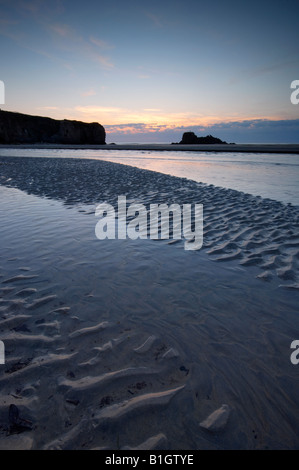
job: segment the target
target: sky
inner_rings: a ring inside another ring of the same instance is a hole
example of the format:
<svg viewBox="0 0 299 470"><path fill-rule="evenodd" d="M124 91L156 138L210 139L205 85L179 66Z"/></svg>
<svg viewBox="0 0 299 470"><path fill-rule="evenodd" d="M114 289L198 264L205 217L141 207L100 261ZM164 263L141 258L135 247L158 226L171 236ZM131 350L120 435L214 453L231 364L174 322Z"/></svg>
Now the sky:
<svg viewBox="0 0 299 470"><path fill-rule="evenodd" d="M98 122L105 127L108 142L178 142L185 131L192 131L199 135L211 134L229 142L247 143L262 142L299 142L299 105L291 102L291 83L299 78L299 0L293 0L157 0L0 0L0 78L5 84L5 104L1 104L1 109L61 119L74 119L87 122Z"/></svg>

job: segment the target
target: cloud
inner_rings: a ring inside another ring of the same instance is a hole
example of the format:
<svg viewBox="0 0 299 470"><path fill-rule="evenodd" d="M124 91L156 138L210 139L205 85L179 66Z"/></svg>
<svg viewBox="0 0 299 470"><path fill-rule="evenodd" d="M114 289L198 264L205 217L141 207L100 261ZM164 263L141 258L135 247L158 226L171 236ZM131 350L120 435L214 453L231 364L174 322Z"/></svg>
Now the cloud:
<svg viewBox="0 0 299 470"><path fill-rule="evenodd" d="M41 6L43 2L42 0L37 0L25 1L19 0L18 5L21 8L27 11L31 14L35 14L39 11Z"/></svg>
<svg viewBox="0 0 299 470"><path fill-rule="evenodd" d="M44 106L36 109L51 111L51 117L59 119L74 119L86 122L98 122L105 126L108 142L161 142L168 143L180 141L184 132L193 132L199 136L205 136L209 134L228 142L243 143L299 143L299 119L271 119L265 118L220 120L207 122L197 117L197 122L193 123L195 119L189 120L191 114L183 113L172 115L163 114L162 110L155 109L139 112L129 109L119 107L90 105L91 106L77 106L73 108L58 108L54 106ZM159 119L159 111L163 119Z"/></svg>
<svg viewBox="0 0 299 470"><path fill-rule="evenodd" d="M96 95L97 94L94 89L90 89L86 91L81 93L81 96L85 97L92 96Z"/></svg>
<svg viewBox="0 0 299 470"><path fill-rule="evenodd" d="M106 57L96 53L92 52L91 55L94 61L99 63L104 69L108 70L114 68L114 64L110 61L110 59Z"/></svg>
<svg viewBox="0 0 299 470"><path fill-rule="evenodd" d="M124 108L111 107L93 106L78 106L74 109L84 114L91 114L95 115L96 114L120 114L126 111Z"/></svg>
<svg viewBox="0 0 299 470"><path fill-rule="evenodd" d="M245 143L299 143L299 119L291 120L277 120L255 119L251 120L224 122L220 122L212 125L191 126L193 125L176 126L158 125L143 123L134 123L119 125L105 125L108 141L115 140L124 141L132 141L132 135L137 141L168 142L180 142L183 132L191 131L198 135L204 136L210 134L228 142Z"/></svg>
<svg viewBox="0 0 299 470"><path fill-rule="evenodd" d="M236 76L229 81L229 84L233 85L244 80L261 76L270 73L288 69L289 68L298 67L299 63L299 59L294 59L286 61L279 63L266 65L262 67L259 67L247 70L240 71Z"/></svg>
<svg viewBox="0 0 299 470"><path fill-rule="evenodd" d="M103 49L112 49L115 47L107 42L100 39L94 38L95 37L90 37L90 42L97 46L98 48Z"/></svg>
<svg viewBox="0 0 299 470"><path fill-rule="evenodd" d="M2 18L0 18L0 25L1 29L3 27L10 27L10 26L19 24L19 22L15 20L8 19Z"/></svg>
<svg viewBox="0 0 299 470"><path fill-rule="evenodd" d="M109 58L99 53L98 50L100 40L93 40L92 43L97 42L96 48L87 40L86 40L67 24L59 24L57 23L48 25L48 30L53 33L56 37L64 42L58 42L58 48L65 50L70 51L81 54L86 57L88 57L95 62L101 65L101 67L106 69L110 69L114 67L114 65Z"/></svg>
<svg viewBox="0 0 299 470"><path fill-rule="evenodd" d="M41 110L55 110L59 109L58 107L54 106L43 106L39 107L36 107L36 109Z"/></svg>
<svg viewBox="0 0 299 470"><path fill-rule="evenodd" d="M77 106L72 110L77 119L89 122L100 122L114 141L123 141L135 135L138 141L168 142L179 141L183 132L192 131L199 135L206 135L211 134L228 142L253 143L276 143L299 142L299 119L290 120L262 118L240 119L229 118L222 120L215 116L205 116L186 112L176 113L169 113L157 108L148 108L141 110L117 107L94 106Z"/></svg>
<svg viewBox="0 0 299 470"><path fill-rule="evenodd" d="M75 32L69 25L65 24L59 24L55 23L57 24L52 24L48 25L49 29L56 34L63 37L67 37L73 40L80 41L82 41L82 37L78 36Z"/></svg>
<svg viewBox="0 0 299 470"><path fill-rule="evenodd" d="M177 113L173 112L169 113L157 108L147 108L142 110L136 109L113 107L94 106L77 106L74 111L81 113L89 120L102 120L102 124L119 125L117 124L138 123L144 123L151 126L158 125L164 125L169 128L187 124L194 125L206 125L211 122L214 122L218 119L214 116L205 116L200 114L196 114L188 112L181 112Z"/></svg>
<svg viewBox="0 0 299 470"><path fill-rule="evenodd" d="M21 30L20 32L19 22L18 20L2 17L0 19L0 35L4 36L15 41L15 42L24 40L24 34Z"/></svg>
<svg viewBox="0 0 299 470"><path fill-rule="evenodd" d="M32 18L33 16L38 21L41 19L45 19L50 17L50 16L62 14L66 10L63 4L63 0L55 0L50 2L47 0L18 0L14 2L16 11L21 12L26 14ZM11 1L8 3L12 3Z"/></svg>
<svg viewBox="0 0 299 470"><path fill-rule="evenodd" d="M14 11L14 16L11 11L5 15L3 11L0 20L0 34L13 40L18 46L48 58L53 61L59 62L64 67L66 62L71 69L70 57L77 56L86 58L98 64L102 69L111 70L114 66L113 62L106 54L102 54L101 50L111 49L114 47L98 38L86 38L68 24L64 22L56 21L56 16L63 11L63 7L60 1L52 2L46 2L43 0L33 0L29 1L20 1L13 3L11 7ZM30 16L31 31L23 29L24 21ZM35 39L38 33L38 41ZM49 36L53 41L49 41Z"/></svg>
<svg viewBox="0 0 299 470"><path fill-rule="evenodd" d="M156 15L149 12L145 12L145 14L151 21L154 26L158 28L162 28L163 26L163 24L160 18Z"/></svg>

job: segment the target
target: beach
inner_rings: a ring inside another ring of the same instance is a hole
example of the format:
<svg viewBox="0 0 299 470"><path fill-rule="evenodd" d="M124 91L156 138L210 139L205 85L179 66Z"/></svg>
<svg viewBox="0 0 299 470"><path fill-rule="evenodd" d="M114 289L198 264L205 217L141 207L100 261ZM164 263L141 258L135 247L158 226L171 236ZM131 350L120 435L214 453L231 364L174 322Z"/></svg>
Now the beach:
<svg viewBox="0 0 299 470"><path fill-rule="evenodd" d="M5 345L5 364L0 366L0 449L164 449L168 450L269 449L298 449L298 366L291 362L291 343L299 338L298 303L299 207L237 191L107 161L75 158L40 158L0 156L0 339ZM117 197L125 194L128 204L203 204L203 247L196 251L184 250L184 240L120 239L99 240L95 235L97 205L105 202L117 207Z"/></svg>
<svg viewBox="0 0 299 470"><path fill-rule="evenodd" d="M121 144L109 143L105 145L90 145L38 143L36 144L9 144L11 145L0 144L0 148L35 149L76 149L113 150L155 151L176 151L211 152L226 152L277 153L284 153L299 154L299 144L237 144L215 144L211 145L205 144L181 144L175 143L171 144L167 143L123 143Z"/></svg>

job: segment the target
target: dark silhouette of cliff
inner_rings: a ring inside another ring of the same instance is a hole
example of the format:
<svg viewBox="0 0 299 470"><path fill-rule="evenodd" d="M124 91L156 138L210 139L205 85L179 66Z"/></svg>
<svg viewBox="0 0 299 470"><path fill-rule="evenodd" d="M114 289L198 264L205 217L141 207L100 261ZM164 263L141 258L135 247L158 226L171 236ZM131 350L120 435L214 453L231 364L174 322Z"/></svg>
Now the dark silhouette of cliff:
<svg viewBox="0 0 299 470"><path fill-rule="evenodd" d="M105 144L106 135L104 127L98 123L85 123L80 121L64 120L57 120L47 117L33 116L19 113L0 110L0 144L26 144L43 143L66 144L96 144L101 145Z"/></svg>
<svg viewBox="0 0 299 470"><path fill-rule="evenodd" d="M227 144L227 142L221 140L221 139L214 137L211 135L209 135L205 137L198 137L192 132L185 132L183 135L182 140L178 143L181 144Z"/></svg>

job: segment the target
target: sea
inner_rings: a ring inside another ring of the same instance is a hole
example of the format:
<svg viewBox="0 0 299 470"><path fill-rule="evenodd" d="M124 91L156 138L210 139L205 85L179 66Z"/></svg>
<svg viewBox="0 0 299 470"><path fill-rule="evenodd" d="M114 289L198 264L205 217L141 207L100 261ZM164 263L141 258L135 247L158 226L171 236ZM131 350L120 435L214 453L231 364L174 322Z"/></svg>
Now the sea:
<svg viewBox="0 0 299 470"><path fill-rule="evenodd" d="M171 151L154 151L102 149L44 149L0 148L0 156L56 157L63 158L81 158L103 160L123 164L185 178L210 185L231 189L261 197L271 199L299 207L299 155L293 154L215 152Z"/></svg>

